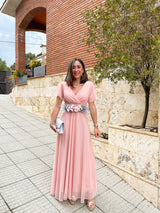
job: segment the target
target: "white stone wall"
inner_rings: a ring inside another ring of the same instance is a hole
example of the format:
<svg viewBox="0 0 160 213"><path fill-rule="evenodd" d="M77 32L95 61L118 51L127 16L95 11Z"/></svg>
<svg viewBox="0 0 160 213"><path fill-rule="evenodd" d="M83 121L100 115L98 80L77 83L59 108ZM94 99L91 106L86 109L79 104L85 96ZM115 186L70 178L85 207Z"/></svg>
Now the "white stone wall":
<svg viewBox="0 0 160 213"><path fill-rule="evenodd" d="M123 81L118 82L116 85L111 82L107 80L103 80L100 84L96 85L96 88L98 99L96 103L98 114L98 121L100 128L101 132L108 132L108 124L126 124L141 125L142 120L144 111L144 92L142 86L137 86L134 91L134 95L130 93L130 87L127 82ZM66 74L61 74L57 75L47 76L43 77L31 78L27 80L27 85L15 86L12 91L11 96L15 104L19 105L27 110L32 112L42 117L47 120L49 120L55 99L55 95L57 86L59 82L64 80ZM152 126L158 126L158 89L156 89L151 91L150 100L150 106L149 113L147 121L147 125ZM93 127L92 122L90 116L89 116L91 131L93 133Z"/></svg>
<svg viewBox="0 0 160 213"><path fill-rule="evenodd" d="M106 130L106 125L111 124L122 124L141 125L143 117L144 110L145 104L145 97L143 89L141 85L137 85L135 89L134 90L134 94L130 94L130 86L127 82L123 81L118 82L116 85L111 82L107 80L103 80L103 81L97 88L97 92L99 99L97 102L98 111L100 126L101 126L101 130L105 132ZM150 106L149 113L147 121L147 125L150 126L157 126L158 124L158 88L151 91L150 100Z"/></svg>
<svg viewBox="0 0 160 213"><path fill-rule="evenodd" d="M160 186L159 179L159 140L158 133L152 133L140 130L138 130L126 127L122 127L115 125L110 125L109 130L109 138L108 140L92 138L95 156L96 156L102 160L114 171L139 192L147 199L153 203L156 207L160 208L158 201L159 199L158 191Z"/></svg>

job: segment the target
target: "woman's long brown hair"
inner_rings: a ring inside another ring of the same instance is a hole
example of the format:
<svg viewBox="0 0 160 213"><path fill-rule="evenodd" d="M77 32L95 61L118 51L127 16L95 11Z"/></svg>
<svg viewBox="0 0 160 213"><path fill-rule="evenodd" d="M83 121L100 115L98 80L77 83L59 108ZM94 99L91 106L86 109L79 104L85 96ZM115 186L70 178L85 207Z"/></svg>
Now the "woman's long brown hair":
<svg viewBox="0 0 160 213"><path fill-rule="evenodd" d="M85 66L82 60L78 58L74 58L69 65L67 74L65 78L66 83L67 81L68 86L74 87L73 86L73 81L75 80L72 72L73 68L73 63L74 65L75 61L79 61L81 64L83 68L83 73L80 80L80 83L84 83L89 80L88 79L87 73L85 69Z"/></svg>

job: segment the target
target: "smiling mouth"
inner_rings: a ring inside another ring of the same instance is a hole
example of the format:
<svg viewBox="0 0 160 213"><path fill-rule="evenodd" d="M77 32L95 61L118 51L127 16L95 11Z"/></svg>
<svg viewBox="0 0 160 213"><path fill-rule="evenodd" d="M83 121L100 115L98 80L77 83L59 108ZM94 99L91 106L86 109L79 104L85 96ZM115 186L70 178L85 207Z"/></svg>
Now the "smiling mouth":
<svg viewBox="0 0 160 213"><path fill-rule="evenodd" d="M81 73L77 72L79 73L74 73L75 76L77 76Z"/></svg>

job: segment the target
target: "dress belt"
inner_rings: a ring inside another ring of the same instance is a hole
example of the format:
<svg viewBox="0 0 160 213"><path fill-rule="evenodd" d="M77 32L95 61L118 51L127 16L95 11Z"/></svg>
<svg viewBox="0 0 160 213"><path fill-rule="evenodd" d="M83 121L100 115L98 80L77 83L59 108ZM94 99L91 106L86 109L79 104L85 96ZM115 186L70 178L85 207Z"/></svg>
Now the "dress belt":
<svg viewBox="0 0 160 213"><path fill-rule="evenodd" d="M64 110L68 112L85 112L87 110L87 106L85 105L81 105L69 104L65 104L64 106Z"/></svg>

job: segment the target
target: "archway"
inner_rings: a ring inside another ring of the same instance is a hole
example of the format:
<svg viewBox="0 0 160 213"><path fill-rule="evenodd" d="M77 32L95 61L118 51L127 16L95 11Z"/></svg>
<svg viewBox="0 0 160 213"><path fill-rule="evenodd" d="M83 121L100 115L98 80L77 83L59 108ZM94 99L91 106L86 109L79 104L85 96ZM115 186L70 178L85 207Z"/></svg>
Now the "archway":
<svg viewBox="0 0 160 213"><path fill-rule="evenodd" d="M18 24L16 24L16 69L21 70L25 70L25 64L26 66L25 59L25 32L28 31L35 31L39 32L46 33L46 8L42 7L38 7L31 10L23 17L22 21ZM18 20L15 21L18 23Z"/></svg>

